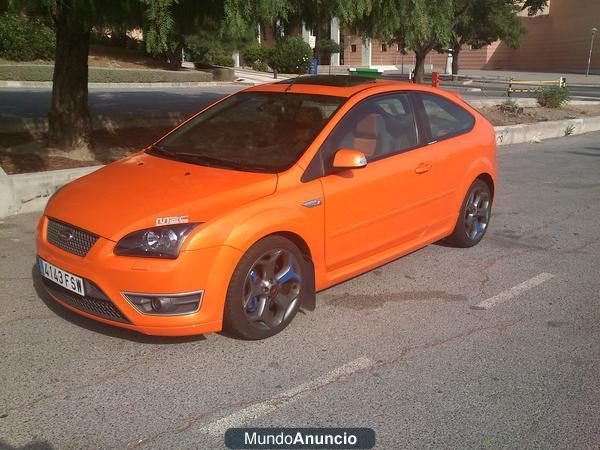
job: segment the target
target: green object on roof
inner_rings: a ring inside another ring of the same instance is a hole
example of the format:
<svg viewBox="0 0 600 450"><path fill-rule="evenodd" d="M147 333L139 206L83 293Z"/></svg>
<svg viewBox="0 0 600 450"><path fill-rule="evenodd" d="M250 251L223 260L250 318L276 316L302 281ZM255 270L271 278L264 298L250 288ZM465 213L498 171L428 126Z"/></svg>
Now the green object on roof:
<svg viewBox="0 0 600 450"><path fill-rule="evenodd" d="M380 78L383 73L383 71L379 69L371 68L349 68L348 70L351 75L365 78L376 79Z"/></svg>

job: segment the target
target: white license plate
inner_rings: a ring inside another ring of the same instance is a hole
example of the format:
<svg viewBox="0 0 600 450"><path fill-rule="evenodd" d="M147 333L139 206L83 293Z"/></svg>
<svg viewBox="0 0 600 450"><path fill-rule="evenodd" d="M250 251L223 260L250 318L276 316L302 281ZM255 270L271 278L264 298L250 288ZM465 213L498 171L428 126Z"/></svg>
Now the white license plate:
<svg viewBox="0 0 600 450"><path fill-rule="evenodd" d="M39 258L39 265L41 274L46 278L69 290L82 296L85 296L84 285L83 279L59 268Z"/></svg>

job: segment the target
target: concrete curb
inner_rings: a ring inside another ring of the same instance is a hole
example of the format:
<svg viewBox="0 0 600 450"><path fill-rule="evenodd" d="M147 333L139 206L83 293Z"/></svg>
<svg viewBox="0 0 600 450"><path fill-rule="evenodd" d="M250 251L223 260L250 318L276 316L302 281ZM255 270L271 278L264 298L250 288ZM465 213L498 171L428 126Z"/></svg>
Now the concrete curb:
<svg viewBox="0 0 600 450"><path fill-rule="evenodd" d="M50 197L60 186L96 170L104 166L93 166L81 168L12 175L6 175L0 167L0 218L17 214L42 210ZM530 142L538 142L544 139L563 137L567 135L576 135L600 130L600 116L587 118L514 125L495 127L497 145L502 146L512 144Z"/></svg>
<svg viewBox="0 0 600 450"><path fill-rule="evenodd" d="M42 210L45 206L50 196L59 188L65 184L78 178L88 174L102 167L103 166L94 166L88 167L12 175L0 175L0 218L12 215Z"/></svg>
<svg viewBox="0 0 600 450"><path fill-rule="evenodd" d="M230 81L211 81L209 82L159 82L151 83L109 82L105 83L95 82L88 83L89 88L125 88L129 89L133 88L138 89L168 88L201 87L205 87L229 85L254 85L253 83ZM0 88L52 88L52 82L50 81L0 81Z"/></svg>
<svg viewBox="0 0 600 450"><path fill-rule="evenodd" d="M481 99L463 100L472 106L476 108L478 107L499 105L509 100L513 100L518 106L525 107L538 107L537 99L533 98L510 98L506 97L501 99L497 98ZM588 101L582 100L572 100L568 102L568 106L577 106L596 105L600 104L600 100L592 100Z"/></svg>
<svg viewBox="0 0 600 450"><path fill-rule="evenodd" d="M576 135L600 130L600 116L595 117L571 119L555 121L541 122L530 124L522 124L507 126L495 126L497 146L530 142L539 142L545 139L564 137L571 135Z"/></svg>

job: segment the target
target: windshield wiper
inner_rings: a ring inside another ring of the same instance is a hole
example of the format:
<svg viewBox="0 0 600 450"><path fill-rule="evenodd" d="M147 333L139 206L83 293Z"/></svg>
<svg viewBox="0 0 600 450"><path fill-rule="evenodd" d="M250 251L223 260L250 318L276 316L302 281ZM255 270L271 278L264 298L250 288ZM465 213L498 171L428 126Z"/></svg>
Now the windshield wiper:
<svg viewBox="0 0 600 450"><path fill-rule="evenodd" d="M210 167L229 168L238 170L242 170L247 167L242 163L232 161L224 160L194 153L180 152L173 152L173 156L181 160L193 162Z"/></svg>
<svg viewBox="0 0 600 450"><path fill-rule="evenodd" d="M150 147L149 151L157 154L174 158L176 158L176 152L175 152L157 144Z"/></svg>
<svg viewBox="0 0 600 450"><path fill-rule="evenodd" d="M178 152L171 150L159 145L155 145L149 149L152 153L167 157L174 160L185 162L190 162L195 163L209 167L222 168L228 168L236 170L263 171L271 171L272 167L250 164L246 164L239 162L224 160L204 155L194 153L182 152Z"/></svg>

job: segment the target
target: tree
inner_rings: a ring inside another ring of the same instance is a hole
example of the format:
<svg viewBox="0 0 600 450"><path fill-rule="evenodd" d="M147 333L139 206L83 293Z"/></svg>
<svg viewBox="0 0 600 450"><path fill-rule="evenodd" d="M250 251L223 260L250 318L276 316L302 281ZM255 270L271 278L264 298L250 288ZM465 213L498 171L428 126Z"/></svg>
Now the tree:
<svg viewBox="0 0 600 450"><path fill-rule="evenodd" d="M384 42L397 42L402 49L412 50L415 54L415 82L419 83L423 81L426 56L436 46L449 44L452 36L452 24L454 9L453 0L363 0L356 2L353 6L351 1L344 2L340 10L345 23L357 27L365 39L370 38L376 38Z"/></svg>
<svg viewBox="0 0 600 450"><path fill-rule="evenodd" d="M198 21L211 16L217 21L225 21L233 33L245 28L263 14L267 17L285 13L287 1L277 0L64 0L0 0L0 10L8 10L42 13L52 18L56 37L56 48L51 107L48 114L49 124L49 146L67 149L89 148L91 136L91 122L88 107L88 56L92 27L145 28L147 50L154 54L166 53L174 66L181 62L180 55L185 35Z"/></svg>
<svg viewBox="0 0 600 450"><path fill-rule="evenodd" d="M517 15L520 9L510 0L458 0L458 6L455 11L454 24L451 43L452 63L452 74L455 79L458 75L460 50L464 44L470 45L473 49L479 49L500 39L512 47L518 46L521 37L526 31Z"/></svg>
<svg viewBox="0 0 600 450"><path fill-rule="evenodd" d="M66 149L89 148L91 132L91 121L87 105L88 101L88 59L91 30L94 25L103 26L113 23L117 20L130 21L138 15L141 6L138 2L109 0L100 3L89 0L43 0L40 5L45 7L52 18L56 35L56 48L51 107L48 114L49 128L49 145ZM35 2L38 8L41 2Z"/></svg>
<svg viewBox="0 0 600 450"><path fill-rule="evenodd" d="M339 53L341 49L339 44L331 39L323 39L316 42L316 48L319 53L323 57L327 58L329 63L329 72L331 73L332 56L336 53Z"/></svg>
<svg viewBox="0 0 600 450"><path fill-rule="evenodd" d="M306 73L310 65L312 55L312 51L309 45L300 37L285 36L279 40L274 46L267 51L267 62L274 71L275 79L278 72L300 74Z"/></svg>
<svg viewBox="0 0 600 450"><path fill-rule="evenodd" d="M404 48L411 50L415 53L415 83L423 83L425 61L428 53L437 45L449 43L451 38L451 27L454 8L452 0L410 0L403 3L403 11L405 19L398 30L395 40Z"/></svg>
<svg viewBox="0 0 600 450"><path fill-rule="evenodd" d="M528 15L534 15L546 6L548 0L530 0L523 3L516 0L455 0L452 36L450 44L452 51L452 75L457 78L459 69L459 56L462 45L466 44L475 49L479 49L500 39L509 46L516 49L520 44L520 39L526 31L522 24L518 14L522 10L528 9ZM438 51L443 51L442 46L438 46Z"/></svg>
<svg viewBox="0 0 600 450"><path fill-rule="evenodd" d="M51 106L48 114L49 132L49 146L68 149L88 148L90 143L91 121L87 105L88 97L88 59L91 31L93 26L100 27L116 23L131 25L137 24L143 5L140 0L105 0L101 2L92 0L17 0L4 3L4 10L9 9L13 11L44 15L51 19L56 38L56 45Z"/></svg>

